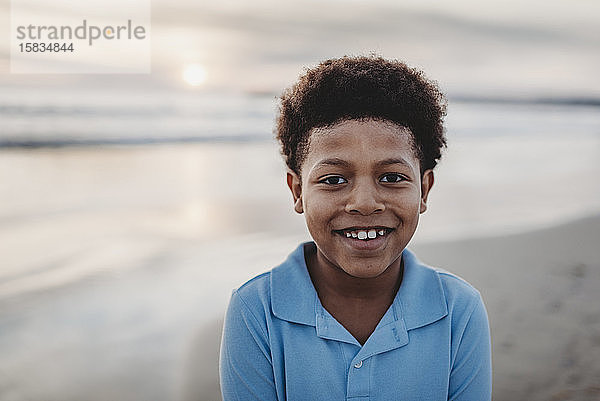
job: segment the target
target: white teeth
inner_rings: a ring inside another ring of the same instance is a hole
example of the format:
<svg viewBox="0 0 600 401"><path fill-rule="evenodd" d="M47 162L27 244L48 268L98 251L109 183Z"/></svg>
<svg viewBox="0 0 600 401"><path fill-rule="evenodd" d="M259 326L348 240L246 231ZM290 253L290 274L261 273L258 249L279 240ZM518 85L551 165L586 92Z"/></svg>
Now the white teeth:
<svg viewBox="0 0 600 401"><path fill-rule="evenodd" d="M345 236L348 238L357 238L361 240L374 239L379 235L379 236L383 236L387 234L386 230L384 229L376 230L378 229L370 229L369 231L365 230L349 231L345 232Z"/></svg>

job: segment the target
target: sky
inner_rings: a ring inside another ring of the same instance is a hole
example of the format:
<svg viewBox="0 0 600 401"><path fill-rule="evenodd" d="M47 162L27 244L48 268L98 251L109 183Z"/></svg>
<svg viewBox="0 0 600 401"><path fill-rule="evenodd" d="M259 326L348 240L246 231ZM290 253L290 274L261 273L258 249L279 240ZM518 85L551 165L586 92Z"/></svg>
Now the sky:
<svg viewBox="0 0 600 401"><path fill-rule="evenodd" d="M151 2L152 22L152 73L147 75L21 75L8 73L8 38L10 21L9 0L0 0L0 23L6 33L0 42L0 85L11 87L54 85L73 87L85 86L191 90L183 77L183 71L190 65L200 66L204 75L203 83L192 90L228 90L250 92L278 92L296 78L303 68L312 66L322 60L347 54L369 54L374 52L388 58L397 58L423 70L451 94L485 97L522 96L545 96L556 97L575 96L600 97L600 78L596 72L600 70L600 25L596 23L600 10L600 3L592 0L506 1L493 0L484 2L466 0L442 2L409 0L405 1L328 0L321 1L229 0L217 2L182 0L155 0ZM32 7L32 13L67 13L47 1L48 7ZM38 0L11 0L21 2Z"/></svg>

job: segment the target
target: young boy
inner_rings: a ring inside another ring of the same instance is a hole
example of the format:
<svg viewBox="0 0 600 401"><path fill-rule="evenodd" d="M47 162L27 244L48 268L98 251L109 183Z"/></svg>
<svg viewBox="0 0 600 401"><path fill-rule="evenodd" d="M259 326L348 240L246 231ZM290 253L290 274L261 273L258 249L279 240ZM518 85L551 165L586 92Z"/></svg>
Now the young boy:
<svg viewBox="0 0 600 401"><path fill-rule="evenodd" d="M323 62L300 78L282 97L276 132L288 167L287 182L293 196L295 212L303 213L313 241L302 244L280 265L234 290L225 321L220 360L221 388L224 400L329 400L465 400L482 401L491 399L490 335L486 311L478 291L463 280L447 272L423 265L406 247L415 232L420 214L426 211L428 194L434 183L434 169L446 144L443 126L445 105L442 93L420 73L400 62L371 57L344 57Z"/></svg>

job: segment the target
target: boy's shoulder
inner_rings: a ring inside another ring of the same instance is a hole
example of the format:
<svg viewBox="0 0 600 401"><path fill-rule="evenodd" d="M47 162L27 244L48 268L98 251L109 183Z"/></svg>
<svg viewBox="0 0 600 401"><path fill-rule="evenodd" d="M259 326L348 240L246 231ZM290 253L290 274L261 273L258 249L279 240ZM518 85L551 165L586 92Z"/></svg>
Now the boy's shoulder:
<svg viewBox="0 0 600 401"><path fill-rule="evenodd" d="M408 251L407 255L417 268L424 273L423 276L428 278L423 280L430 280L438 282L438 286L441 287L448 309L452 310L456 308L461 309L469 309L481 302L481 296L479 291L467 281L458 275L439 267L426 264L419 260L414 253ZM421 285L425 286L423 281Z"/></svg>
<svg viewBox="0 0 600 401"><path fill-rule="evenodd" d="M233 290L233 294L241 298L247 305L259 303L263 304L269 302L270 296L270 283L271 271L267 271L254 277L247 281L237 288Z"/></svg>
<svg viewBox="0 0 600 401"><path fill-rule="evenodd" d="M252 278L233 291L244 297L255 297L260 295L270 293L273 276L275 276L275 282L284 281L280 284L285 284L292 285L289 281L295 279L293 272L294 269L298 267L304 259L302 249L302 245L300 245L282 262L271 269Z"/></svg>
<svg viewBox="0 0 600 401"><path fill-rule="evenodd" d="M270 270L249 280L233 291L233 299L238 298L238 302L254 313L276 316L285 320L296 321L299 314L303 316L301 321L309 320L306 316L311 309L314 313L314 298L316 294L304 262L303 242L284 261Z"/></svg>
<svg viewBox="0 0 600 401"><path fill-rule="evenodd" d="M473 296L475 297L480 295L479 291L472 285L467 281L458 275L444 269L437 267L432 267L436 272L440 278L445 288L452 293L463 294L467 296Z"/></svg>
<svg viewBox="0 0 600 401"><path fill-rule="evenodd" d="M431 267L427 266L437 274L441 283L444 293L449 311L453 312L462 311L470 311L483 301L480 292L470 283L458 275L439 267Z"/></svg>

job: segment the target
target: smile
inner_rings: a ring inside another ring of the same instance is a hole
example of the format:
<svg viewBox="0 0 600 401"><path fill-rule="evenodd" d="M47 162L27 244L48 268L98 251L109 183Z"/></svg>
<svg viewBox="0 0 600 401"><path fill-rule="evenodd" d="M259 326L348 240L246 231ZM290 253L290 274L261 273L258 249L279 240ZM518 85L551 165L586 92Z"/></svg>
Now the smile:
<svg viewBox="0 0 600 401"><path fill-rule="evenodd" d="M352 238L360 240L367 241L375 239L379 237L383 237L390 233L393 229L385 227L369 227L365 228L351 228L340 230L334 230L334 232L338 234L347 238Z"/></svg>

